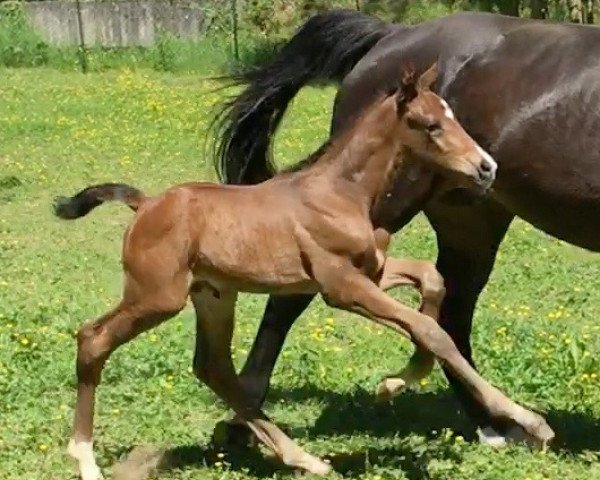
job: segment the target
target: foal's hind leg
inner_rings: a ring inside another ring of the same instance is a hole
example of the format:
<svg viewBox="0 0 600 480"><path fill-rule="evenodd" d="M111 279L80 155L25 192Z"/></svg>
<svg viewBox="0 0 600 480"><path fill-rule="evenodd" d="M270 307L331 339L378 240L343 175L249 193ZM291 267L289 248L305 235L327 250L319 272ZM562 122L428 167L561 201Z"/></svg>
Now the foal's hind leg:
<svg viewBox="0 0 600 480"><path fill-rule="evenodd" d="M187 281L184 275L171 276L163 289L148 289L151 272L148 272L143 286L127 277L124 298L117 308L94 322L84 325L79 331L77 337L78 348L77 355L77 399L73 434L68 447L68 453L78 461L80 474L83 480L98 480L102 478L101 472L95 461L93 450L93 425L95 390L100 381L102 370L111 353L119 346L129 341L139 334L157 325L178 313L184 307L187 294Z"/></svg>
<svg viewBox="0 0 600 480"><path fill-rule="evenodd" d="M438 321L441 305L445 294L444 281L432 262L417 260L403 260L387 257L384 269L379 285L381 289L386 291L400 285L410 285L419 289L421 294L420 312ZM428 376L434 366L435 358L430 352L420 346L416 346L415 351L405 368L399 373L387 377L377 386L377 395L379 400L386 401L397 395L405 388Z"/></svg>
<svg viewBox="0 0 600 480"><path fill-rule="evenodd" d="M292 440L265 416L243 389L235 371L231 356L231 344L234 321L234 314L237 292L215 291L207 287L193 290L191 295L197 316L197 329L196 350L194 358L194 370L199 379L206 383L248 426L263 444L272 450L285 464L315 474L323 475L329 472L331 467L319 459L307 453Z"/></svg>

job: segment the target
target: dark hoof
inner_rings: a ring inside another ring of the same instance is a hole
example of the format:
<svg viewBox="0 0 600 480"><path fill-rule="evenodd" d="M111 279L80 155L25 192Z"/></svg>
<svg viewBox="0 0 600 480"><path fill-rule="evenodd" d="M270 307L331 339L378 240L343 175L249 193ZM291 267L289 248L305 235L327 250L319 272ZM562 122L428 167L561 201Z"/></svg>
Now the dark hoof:
<svg viewBox="0 0 600 480"><path fill-rule="evenodd" d="M257 446L258 441L255 435L250 428L245 425L238 423L233 423L226 421L219 421L216 425L213 431L212 443L216 446L223 447L241 447L248 448Z"/></svg>

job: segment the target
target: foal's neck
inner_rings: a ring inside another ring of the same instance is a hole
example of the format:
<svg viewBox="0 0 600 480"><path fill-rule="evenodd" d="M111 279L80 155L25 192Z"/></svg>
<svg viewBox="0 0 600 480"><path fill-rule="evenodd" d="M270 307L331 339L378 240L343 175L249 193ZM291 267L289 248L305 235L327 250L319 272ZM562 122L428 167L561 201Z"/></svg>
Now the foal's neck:
<svg viewBox="0 0 600 480"><path fill-rule="evenodd" d="M341 137L315 166L320 170L319 175L329 176L333 179L342 177L359 186L368 205L372 206L377 200L390 186L394 172L401 162L401 145L398 136L398 122L395 97L391 96L376 105L357 121L353 128Z"/></svg>

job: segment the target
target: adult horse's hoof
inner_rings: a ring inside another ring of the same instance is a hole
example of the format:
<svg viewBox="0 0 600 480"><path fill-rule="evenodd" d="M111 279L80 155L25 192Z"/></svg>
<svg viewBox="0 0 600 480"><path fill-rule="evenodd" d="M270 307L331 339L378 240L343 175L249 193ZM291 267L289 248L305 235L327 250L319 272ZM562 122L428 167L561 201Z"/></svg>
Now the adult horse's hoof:
<svg viewBox="0 0 600 480"><path fill-rule="evenodd" d="M508 435L503 435L499 433L491 426L481 428L477 429L477 435L480 443L488 446L496 448L500 448L506 446L509 442Z"/></svg>
<svg viewBox="0 0 600 480"><path fill-rule="evenodd" d="M226 447L241 447L248 448L257 446L258 440L256 436L248 426L233 419L228 421L221 421L217 423L213 431L212 441L215 446Z"/></svg>
<svg viewBox="0 0 600 480"><path fill-rule="evenodd" d="M526 432L521 426L512 426L504 435L497 432L491 426L476 430L480 443L493 447L499 448L504 447L510 444L514 444L523 443L533 449L545 450L547 444L551 442L555 435L552 429L544 421L538 425L534 434Z"/></svg>
<svg viewBox="0 0 600 480"><path fill-rule="evenodd" d="M386 378L377 386L376 393L376 400L379 402L387 402L391 401L394 397L400 394L407 386L405 381L401 378Z"/></svg>

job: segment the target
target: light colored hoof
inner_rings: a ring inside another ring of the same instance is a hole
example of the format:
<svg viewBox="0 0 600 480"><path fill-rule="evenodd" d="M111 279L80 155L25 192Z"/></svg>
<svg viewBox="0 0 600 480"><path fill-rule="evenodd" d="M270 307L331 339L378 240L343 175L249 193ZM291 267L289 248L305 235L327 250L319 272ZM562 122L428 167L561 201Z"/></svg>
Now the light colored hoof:
<svg viewBox="0 0 600 480"><path fill-rule="evenodd" d="M82 480L104 480L104 478L99 467L96 465L93 452L92 443L90 442L82 442L76 443L72 438L69 442L67 449L68 454L78 462L80 476Z"/></svg>
<svg viewBox="0 0 600 480"><path fill-rule="evenodd" d="M307 472L315 475L322 476L328 475L332 471L332 467L327 463L313 456L310 461L306 462L306 466L304 468Z"/></svg>
<svg viewBox="0 0 600 480"><path fill-rule="evenodd" d="M331 465L317 457L301 450L299 450L290 456L284 455L280 460L284 464L294 469L297 474L307 473L320 476L324 476L328 474L332 471Z"/></svg>
<svg viewBox="0 0 600 480"><path fill-rule="evenodd" d="M94 465L95 466L87 466L80 469L81 480L105 480L98 466Z"/></svg>
<svg viewBox="0 0 600 480"><path fill-rule="evenodd" d="M548 444L555 436L553 430L544 422L537 427L535 435L527 432L520 426L516 425L510 428L505 435L498 434L491 426L476 430L481 443L492 447L499 448L504 447L510 444L516 444L523 443L533 449L545 450Z"/></svg>
<svg viewBox="0 0 600 480"><path fill-rule="evenodd" d="M477 433L480 443L495 448L501 448L506 446L508 442L506 437L502 435L495 431L496 430L489 426L483 428L477 429Z"/></svg>
<svg viewBox="0 0 600 480"><path fill-rule="evenodd" d="M540 417L539 422L529 431L524 430L521 426L514 426L508 431L507 436L511 443L524 443L533 449L545 450L548 444L554 439L555 435L554 431L548 426L544 419Z"/></svg>
<svg viewBox="0 0 600 480"><path fill-rule="evenodd" d="M401 378L385 378L378 386L376 392L377 401L382 402L387 402L392 400L396 396L400 394L407 386L406 382Z"/></svg>

